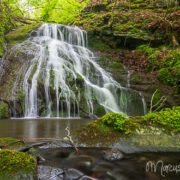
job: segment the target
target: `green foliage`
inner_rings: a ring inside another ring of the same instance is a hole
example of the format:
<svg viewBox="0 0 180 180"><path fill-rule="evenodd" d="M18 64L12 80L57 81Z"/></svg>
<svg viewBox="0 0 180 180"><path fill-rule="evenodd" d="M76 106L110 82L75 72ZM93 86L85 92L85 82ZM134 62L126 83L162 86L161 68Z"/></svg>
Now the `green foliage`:
<svg viewBox="0 0 180 180"><path fill-rule="evenodd" d="M166 56L162 59L162 63L164 67L169 67L180 68L180 51L175 49L171 50L170 49L167 56Z"/></svg>
<svg viewBox="0 0 180 180"><path fill-rule="evenodd" d="M9 150L5 149L7 150L1 150L0 153L0 178L10 176L12 176L19 172L23 172L27 173L30 172L34 174L34 179L35 177L36 165L35 160L34 158L26 153L14 151L13 150Z"/></svg>
<svg viewBox="0 0 180 180"><path fill-rule="evenodd" d="M149 56L153 54L154 53L154 49L149 46L150 45L144 44L139 46L138 46L136 50L137 53L139 53L139 55L148 55Z"/></svg>
<svg viewBox="0 0 180 180"><path fill-rule="evenodd" d="M174 78L172 74L169 70L168 68L164 68L160 69L160 71L158 73L158 79L164 84L173 86L174 84L175 86L176 81L175 83Z"/></svg>
<svg viewBox="0 0 180 180"><path fill-rule="evenodd" d="M19 18L23 19L25 15L25 11L22 6L22 1L20 0L1 0L0 5L0 56L2 56L4 52L5 44L5 34L11 30L15 28L19 25L21 25L23 24Z"/></svg>
<svg viewBox="0 0 180 180"><path fill-rule="evenodd" d="M166 85L175 86L178 88L176 89L180 88L180 51L177 49L169 49L162 47L158 48L153 48L148 45L141 45L137 47L136 52L138 55L147 57L147 70L150 71L158 71L158 78L160 82Z"/></svg>
<svg viewBox="0 0 180 180"><path fill-rule="evenodd" d="M0 37L0 58L4 53L5 43L4 36L2 32L0 32L0 34L2 34Z"/></svg>
<svg viewBox="0 0 180 180"><path fill-rule="evenodd" d="M135 129L140 128L140 129L145 127L144 126L154 125L157 126L163 127L166 131L180 132L180 106L175 107L171 108L173 109L167 108L165 110L158 112L150 112L144 116L138 117L125 117L127 116L123 114L113 113L109 113L101 117L99 125L101 122L106 125L116 130L118 130L126 134L128 134L132 133Z"/></svg>
<svg viewBox="0 0 180 180"><path fill-rule="evenodd" d="M72 23L75 19L80 13L83 8L87 3L90 0L85 0L80 3L79 4L79 0L60 0L62 1L54 0L50 0L52 1L46 0L37 0L39 1L30 0L29 2L29 6L30 5L36 9L35 13L35 17L38 19L41 19L46 22L54 21L58 23L64 23L62 24ZM42 6L43 4L43 8Z"/></svg>
<svg viewBox="0 0 180 180"><path fill-rule="evenodd" d="M180 106L175 107L171 108L173 109L167 108L163 111L152 113L152 112L147 114L147 115L144 116L144 118L147 122L147 120L153 122L151 123L157 124L161 126L170 131L173 131L174 130L178 132L180 131Z"/></svg>
<svg viewBox="0 0 180 180"><path fill-rule="evenodd" d="M8 108L7 104L3 103L2 103L0 107L0 118L8 118L9 117Z"/></svg>
<svg viewBox="0 0 180 180"><path fill-rule="evenodd" d="M109 66L114 69L119 70L117 69L122 70L123 68L123 64L122 63L113 61Z"/></svg>
<svg viewBox="0 0 180 180"><path fill-rule="evenodd" d="M140 77L137 72L134 76L135 83L138 84L140 81Z"/></svg>
<svg viewBox="0 0 180 180"><path fill-rule="evenodd" d="M106 114L106 112L104 108L105 107L98 105L100 106L96 106L94 110L94 114L98 116L99 117L100 117Z"/></svg>
<svg viewBox="0 0 180 180"><path fill-rule="evenodd" d="M98 37L90 39L89 45L90 47L91 48L103 50L108 50L112 49L108 46L110 45L108 45L101 40L100 37Z"/></svg>
<svg viewBox="0 0 180 180"><path fill-rule="evenodd" d="M127 118L125 114L113 113L109 113L105 115L101 118L101 119L103 123L108 125L112 127L116 130L124 131L126 133L124 134L129 134L130 132L129 128L124 124L128 121L129 121L129 120L128 116Z"/></svg>
<svg viewBox="0 0 180 180"><path fill-rule="evenodd" d="M17 95L18 95L18 99L22 102L24 99L25 95L23 90L21 89L19 89Z"/></svg>

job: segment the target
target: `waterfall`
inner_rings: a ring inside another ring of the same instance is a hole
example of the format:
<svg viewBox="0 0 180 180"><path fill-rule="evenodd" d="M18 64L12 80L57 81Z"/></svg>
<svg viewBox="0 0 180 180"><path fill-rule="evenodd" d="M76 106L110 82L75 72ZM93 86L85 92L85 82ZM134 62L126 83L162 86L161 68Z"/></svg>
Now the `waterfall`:
<svg viewBox="0 0 180 180"><path fill-rule="evenodd" d="M42 24L37 31L32 32L29 38L14 48L26 49L25 53L33 53L33 57L31 59L22 70L23 74L19 75L24 78L21 82L18 77L13 89L13 90L17 88L18 81L21 85L25 95L25 99L24 106L25 110L24 115L26 117L36 117L40 116L47 117L80 117L81 109L91 114L94 114L94 109L97 105L103 107L106 112L126 113L129 115L144 114L143 107L144 109L144 99L139 94L139 93L130 89L130 83L128 88L123 87L122 85L113 79L111 74L105 71L97 62L98 58L92 51L87 48L88 43L87 38L87 32L77 27L73 27L55 24ZM31 49L29 44L34 47L34 50Z"/></svg>

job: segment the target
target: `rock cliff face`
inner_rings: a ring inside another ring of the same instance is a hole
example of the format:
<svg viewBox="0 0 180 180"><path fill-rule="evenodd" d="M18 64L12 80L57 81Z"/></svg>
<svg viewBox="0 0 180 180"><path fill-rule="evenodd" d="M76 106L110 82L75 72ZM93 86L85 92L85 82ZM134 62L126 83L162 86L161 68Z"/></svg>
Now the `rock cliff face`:
<svg viewBox="0 0 180 180"><path fill-rule="evenodd" d="M107 66L111 72L115 72L114 75L116 79L122 78L120 79L126 78L128 72L130 77L129 81L132 88L142 92L149 106L152 95L157 88L158 90L155 99L156 103L164 95L166 98L166 106L175 106L180 105L180 84L179 80L180 74L176 71L179 71L178 59L180 58L180 55L175 55L179 52L180 32L180 5L179 1L171 1L167 0L165 1L157 0L153 1L149 0L130 0L98 1L92 0L82 12L78 19L73 23L87 30L89 34L89 46L97 50L101 59L101 64ZM174 66L165 64L164 62L170 61L174 58ZM164 73L162 78L161 73L165 68L169 73ZM169 82L165 82L166 77ZM171 54L172 51L176 53ZM124 71L124 66L126 67Z"/></svg>
<svg viewBox="0 0 180 180"><path fill-rule="evenodd" d="M50 24L46 23L30 33L29 37L17 32L23 32L21 28L14 32L12 32L5 37L8 39L8 48L1 64L1 84L0 95L2 104L0 107L0 118L4 113L4 117L8 116L7 109L9 109L9 115L15 117L26 117L30 118L43 117L90 117L94 115L101 116L108 112L123 112L130 116L143 115L146 111L146 107L142 95L138 92L128 88L129 82L119 75L125 72L125 70L121 64L117 64L120 69L117 69L115 63L112 67L116 68L115 74L117 75L116 82L110 74L100 67L96 61L103 62L103 58L99 60L95 54L86 47L86 43L87 39L86 32L78 28L64 25ZM23 42L21 37L26 38Z"/></svg>
<svg viewBox="0 0 180 180"><path fill-rule="evenodd" d="M28 25L22 27L18 27L16 30L12 31L6 35L7 46L6 51L0 63L0 117L2 116L1 114L5 114L5 117L11 116L14 111L14 103L12 99L12 94L13 84L14 84L19 71L26 71L29 63L32 58L34 57L33 53L27 53L27 52L32 52L36 50L36 47L30 51L27 51L30 49L27 49L17 50L14 45L15 45L22 42L23 41L28 37L30 32L40 26L40 23L39 23ZM21 87L20 87L13 92L17 94L17 100L16 98L18 116L21 116L23 113L23 107L22 109L24 96ZM23 76L23 72L21 77L20 77L19 81L22 81ZM31 44L28 46L32 48ZM6 106L3 105L6 104Z"/></svg>

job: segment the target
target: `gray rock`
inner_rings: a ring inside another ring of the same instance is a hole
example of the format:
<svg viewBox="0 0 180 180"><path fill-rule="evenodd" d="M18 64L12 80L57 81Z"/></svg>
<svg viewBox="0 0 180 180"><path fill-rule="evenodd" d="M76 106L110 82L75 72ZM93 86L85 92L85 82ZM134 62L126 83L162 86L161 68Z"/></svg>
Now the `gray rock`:
<svg viewBox="0 0 180 180"><path fill-rule="evenodd" d="M40 180L63 180L63 170L59 168L55 168L48 166L44 166L40 165L42 166L38 166L38 174L37 179Z"/></svg>
<svg viewBox="0 0 180 180"><path fill-rule="evenodd" d="M119 149L115 148L111 149L109 149L103 152L103 158L109 161L119 160L123 158L123 154L122 153Z"/></svg>

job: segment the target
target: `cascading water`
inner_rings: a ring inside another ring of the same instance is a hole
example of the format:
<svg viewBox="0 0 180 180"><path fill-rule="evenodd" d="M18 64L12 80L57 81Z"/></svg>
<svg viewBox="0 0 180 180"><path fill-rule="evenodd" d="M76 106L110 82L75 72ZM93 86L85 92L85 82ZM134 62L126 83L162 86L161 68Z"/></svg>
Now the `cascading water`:
<svg viewBox="0 0 180 180"><path fill-rule="evenodd" d="M21 48L20 49L26 48L26 53L33 53L33 56L23 69L21 75L18 75L13 90L17 89L18 81L21 85L25 95L25 102L24 104L25 108L24 117L36 117L40 116L51 117L81 117L81 111L87 112L93 115L95 107L100 106L104 108L106 112L112 112L125 113L129 115L135 115L144 114L145 104L144 100L139 93L128 88L123 87L112 78L111 74L102 69L96 60L98 59L93 52L86 48L87 46L87 32L76 27L72 27L63 25L51 24L43 24L36 32L34 31L28 39L13 49ZM19 77L22 75L24 80L20 82ZM137 106L142 110L137 112ZM31 49L29 44L34 47L34 50Z"/></svg>

